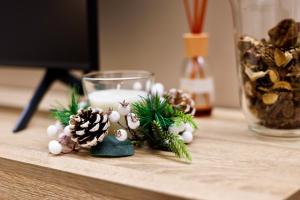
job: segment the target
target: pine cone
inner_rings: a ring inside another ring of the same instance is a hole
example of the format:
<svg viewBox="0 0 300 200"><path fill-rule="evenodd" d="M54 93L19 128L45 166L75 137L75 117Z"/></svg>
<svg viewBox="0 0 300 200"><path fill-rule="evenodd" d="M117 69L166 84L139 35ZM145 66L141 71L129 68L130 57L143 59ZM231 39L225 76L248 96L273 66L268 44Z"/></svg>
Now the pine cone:
<svg viewBox="0 0 300 200"><path fill-rule="evenodd" d="M170 89L165 95L165 96L170 104L174 107L182 111L186 114L194 115L196 110L194 106L195 104L193 99L186 93L185 94L182 90Z"/></svg>
<svg viewBox="0 0 300 200"><path fill-rule="evenodd" d="M106 135L107 135L110 124L108 120L108 115L101 110L89 108L86 110L80 109L77 115L74 115L70 117L69 125L70 124L71 139L75 142L79 144L79 146L86 148L93 146L95 146L97 143L102 141Z"/></svg>

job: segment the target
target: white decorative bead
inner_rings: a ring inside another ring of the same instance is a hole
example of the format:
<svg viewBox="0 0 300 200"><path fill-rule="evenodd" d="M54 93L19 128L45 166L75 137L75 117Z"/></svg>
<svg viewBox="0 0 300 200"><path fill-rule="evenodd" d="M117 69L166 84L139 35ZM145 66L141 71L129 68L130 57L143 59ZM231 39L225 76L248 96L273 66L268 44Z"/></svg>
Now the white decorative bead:
<svg viewBox="0 0 300 200"><path fill-rule="evenodd" d="M79 108L83 108L82 109L87 107L87 105L88 105L86 101L82 101L80 102L79 103Z"/></svg>
<svg viewBox="0 0 300 200"><path fill-rule="evenodd" d="M60 123L62 122L56 121L55 126L57 127L58 131L62 131L63 129L63 125Z"/></svg>
<svg viewBox="0 0 300 200"><path fill-rule="evenodd" d="M120 120L120 116L119 112L115 111L112 111L110 115L109 114L109 119L112 123L113 121L114 123L119 121Z"/></svg>
<svg viewBox="0 0 300 200"><path fill-rule="evenodd" d="M120 103L118 107L118 111L120 115L125 115L129 114L129 113L131 109L130 105L128 105L130 104L126 105L122 103Z"/></svg>
<svg viewBox="0 0 300 200"><path fill-rule="evenodd" d="M68 136L72 135L71 134L70 127L69 125L65 127L63 133Z"/></svg>
<svg viewBox="0 0 300 200"><path fill-rule="evenodd" d="M191 132L187 131L186 131L184 132L183 132L181 136L182 136L184 144L185 143L191 143L193 140L193 134Z"/></svg>
<svg viewBox="0 0 300 200"><path fill-rule="evenodd" d="M185 131L192 132L193 133L194 132L194 128L192 127L190 123L185 123Z"/></svg>
<svg viewBox="0 0 300 200"><path fill-rule="evenodd" d="M154 95L162 96L164 92L164 88L163 84L159 83L157 83L153 85L151 89L151 94Z"/></svg>
<svg viewBox="0 0 300 200"><path fill-rule="evenodd" d="M136 90L141 90L142 88L142 84L138 81L133 84L133 89Z"/></svg>
<svg viewBox="0 0 300 200"><path fill-rule="evenodd" d="M184 123L176 124L174 123L170 125L168 130L170 131L168 132L175 134L179 134L179 133L184 131L185 129L185 125Z"/></svg>
<svg viewBox="0 0 300 200"><path fill-rule="evenodd" d="M58 132L58 129L56 125L50 125L47 129L47 134L49 137L53 137L57 136Z"/></svg>
<svg viewBox="0 0 300 200"><path fill-rule="evenodd" d="M134 113L129 113L127 116L128 127L133 130L137 129L140 125L140 121L139 120Z"/></svg>
<svg viewBox="0 0 300 200"><path fill-rule="evenodd" d="M59 141L53 140L49 142L48 146L49 152L55 155L56 155L61 153L63 148L62 149L62 145L58 142Z"/></svg>
<svg viewBox="0 0 300 200"><path fill-rule="evenodd" d="M127 138L127 131L123 129L119 129L118 131L117 129L116 138L117 140L121 141L125 141Z"/></svg>
<svg viewBox="0 0 300 200"><path fill-rule="evenodd" d="M152 85L152 81L148 80L146 83L146 88L145 88L147 92L150 92Z"/></svg>

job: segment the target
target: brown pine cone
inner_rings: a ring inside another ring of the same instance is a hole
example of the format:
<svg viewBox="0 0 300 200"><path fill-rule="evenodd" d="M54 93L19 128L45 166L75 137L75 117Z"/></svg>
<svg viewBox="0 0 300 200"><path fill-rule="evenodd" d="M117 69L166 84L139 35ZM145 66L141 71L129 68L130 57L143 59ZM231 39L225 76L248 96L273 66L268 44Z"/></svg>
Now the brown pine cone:
<svg viewBox="0 0 300 200"><path fill-rule="evenodd" d="M89 108L85 110L81 109L78 112L78 114L70 117L69 125L70 125L71 138L74 142L78 143L79 146L86 148L88 148L95 145L103 140L106 135L107 135L110 124L108 119L108 115L101 110Z"/></svg>
<svg viewBox="0 0 300 200"><path fill-rule="evenodd" d="M194 115L196 110L194 106L195 106L194 100L191 98L189 94L185 93L181 90L174 89L170 89L165 95L165 96L170 104L175 108L179 109L180 110L186 114Z"/></svg>

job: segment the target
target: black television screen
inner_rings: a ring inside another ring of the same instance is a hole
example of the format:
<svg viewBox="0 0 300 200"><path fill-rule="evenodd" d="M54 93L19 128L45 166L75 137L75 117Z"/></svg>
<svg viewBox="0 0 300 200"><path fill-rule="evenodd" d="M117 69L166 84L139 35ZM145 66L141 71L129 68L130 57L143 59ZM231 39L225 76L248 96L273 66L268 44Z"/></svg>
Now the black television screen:
<svg viewBox="0 0 300 200"><path fill-rule="evenodd" d="M97 18L95 5L93 0L28 0L24 1L16 0L8 0L0 2L0 65L29 66L35 67L50 68L84 69L87 70L97 68L97 26L96 24Z"/></svg>

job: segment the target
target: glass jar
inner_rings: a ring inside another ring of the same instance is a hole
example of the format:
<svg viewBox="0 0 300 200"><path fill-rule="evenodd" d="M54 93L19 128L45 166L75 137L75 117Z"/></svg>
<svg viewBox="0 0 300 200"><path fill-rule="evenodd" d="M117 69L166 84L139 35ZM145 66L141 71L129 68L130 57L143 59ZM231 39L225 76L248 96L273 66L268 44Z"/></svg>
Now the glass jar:
<svg viewBox="0 0 300 200"><path fill-rule="evenodd" d="M199 34L187 33L183 35L185 43L186 57L183 63L183 76L180 81L180 89L190 94L195 103L196 113L195 111L195 116L210 116L213 108L214 92L214 87L213 80L211 76L210 71L207 65L206 58L208 54L207 48L208 46L208 38L207 34L203 33Z"/></svg>
<svg viewBox="0 0 300 200"><path fill-rule="evenodd" d="M284 137L300 137L300 22L300 1L294 0L231 0L234 24L236 53L238 72L240 83L240 95L241 105L251 130L264 135Z"/></svg>

